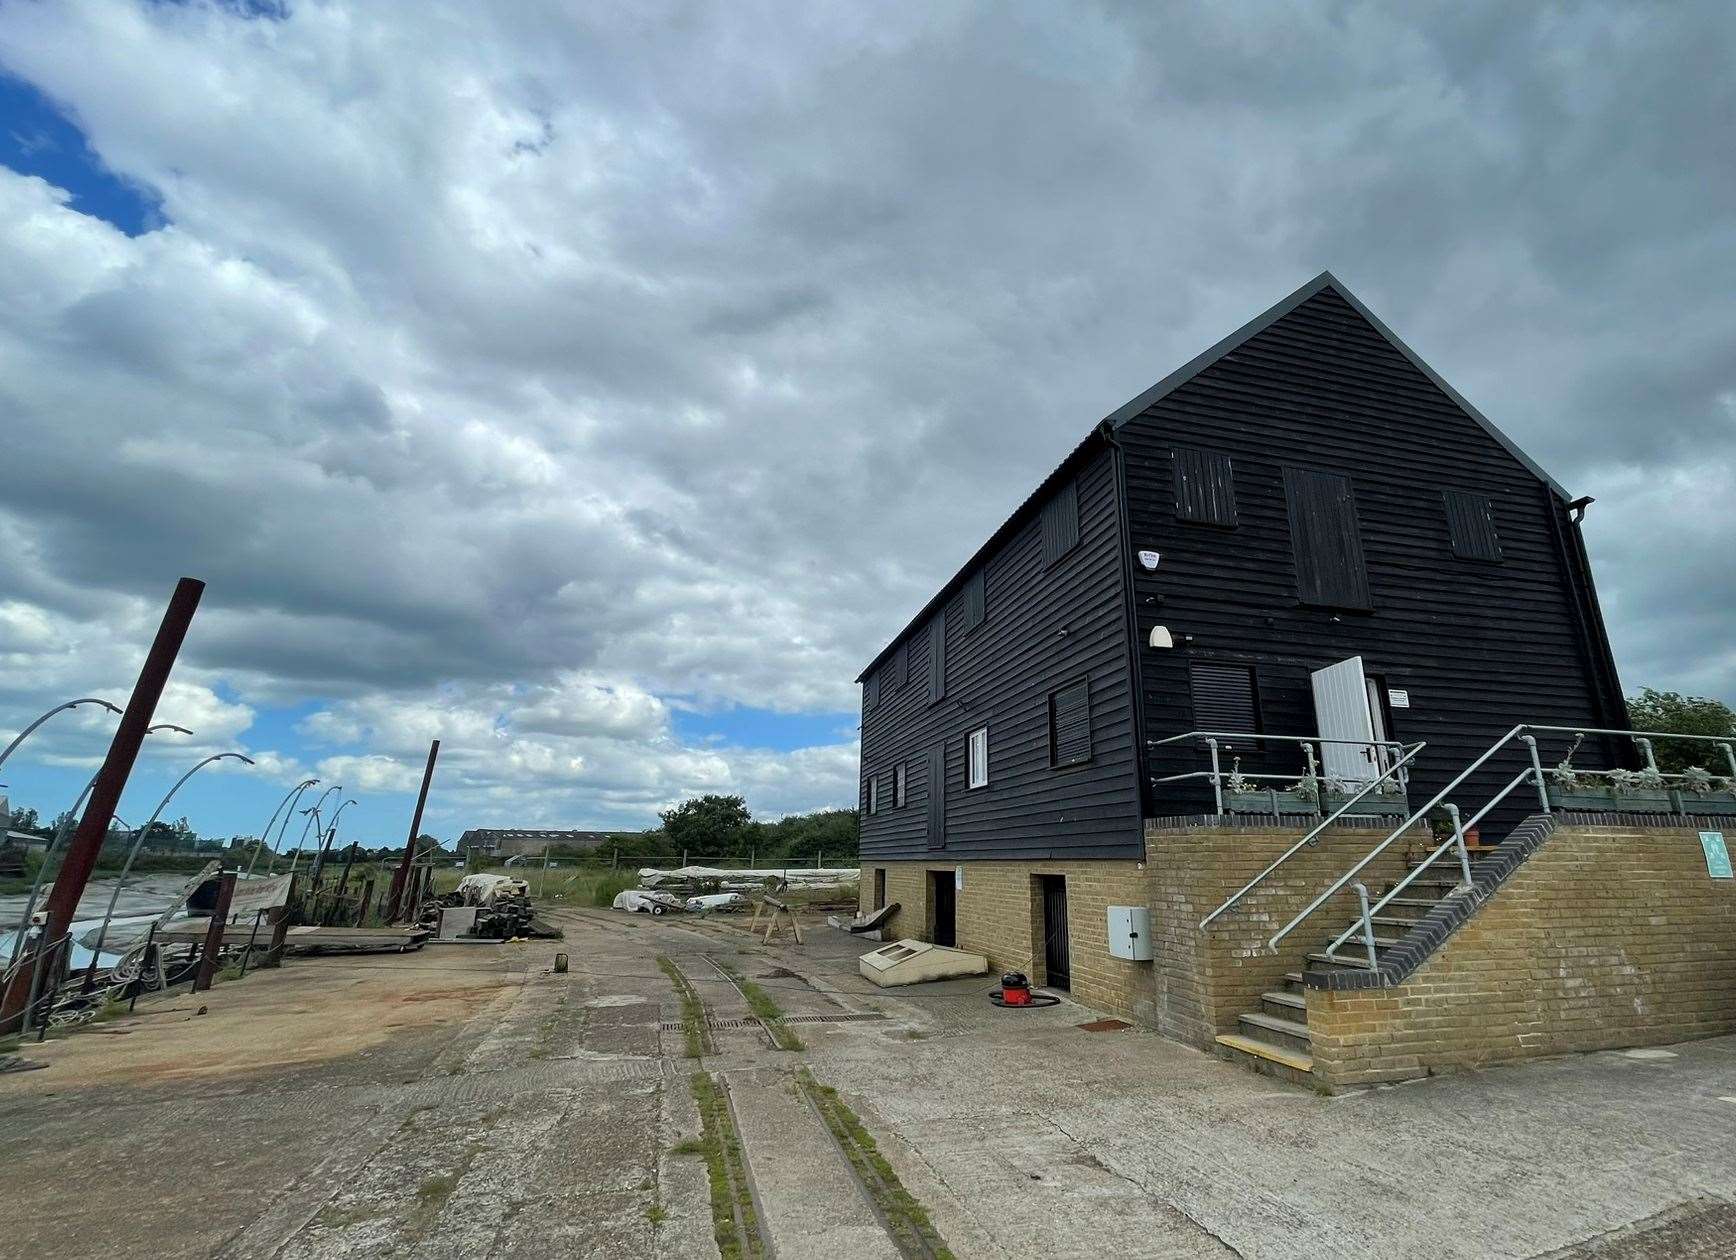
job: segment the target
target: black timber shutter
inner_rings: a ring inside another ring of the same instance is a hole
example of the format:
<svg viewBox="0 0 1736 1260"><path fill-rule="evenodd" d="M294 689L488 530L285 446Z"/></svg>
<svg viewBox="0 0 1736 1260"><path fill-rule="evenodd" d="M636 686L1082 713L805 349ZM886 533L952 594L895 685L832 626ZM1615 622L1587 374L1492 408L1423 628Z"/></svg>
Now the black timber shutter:
<svg viewBox="0 0 1736 1260"><path fill-rule="evenodd" d="M927 770L927 848L938 849L945 845L945 757L943 744L937 744L929 750Z"/></svg>
<svg viewBox="0 0 1736 1260"><path fill-rule="evenodd" d="M1204 523L1234 528L1238 523L1231 459L1226 455L1177 447L1173 452L1177 520Z"/></svg>
<svg viewBox="0 0 1736 1260"><path fill-rule="evenodd" d="M1079 518L1077 482L1069 481L1059 489L1044 507L1042 518L1042 528L1045 565L1053 565L1079 542Z"/></svg>
<svg viewBox="0 0 1736 1260"><path fill-rule="evenodd" d="M1253 667L1192 661L1189 672L1194 730L1232 733L1258 733L1260 728Z"/></svg>
<svg viewBox="0 0 1736 1260"><path fill-rule="evenodd" d="M982 571L978 571L968 579L966 587L966 629L971 630L982 624L986 616L985 578Z"/></svg>
<svg viewBox="0 0 1736 1260"><path fill-rule="evenodd" d="M876 669L868 675L864 681L864 699L865 709L871 711L877 706L879 698L880 670Z"/></svg>
<svg viewBox="0 0 1736 1260"><path fill-rule="evenodd" d="M908 642L899 644L894 657L894 671L895 685L901 688L909 683L909 657Z"/></svg>
<svg viewBox="0 0 1736 1260"><path fill-rule="evenodd" d="M1340 474L1286 467L1285 480L1299 597L1303 604L1365 610L1371 608L1367 574L1350 478Z"/></svg>
<svg viewBox="0 0 1736 1260"><path fill-rule="evenodd" d="M1081 764L1091 761L1092 751L1089 679L1083 679L1051 694L1049 702L1050 745L1051 765L1056 768Z"/></svg>
<svg viewBox="0 0 1736 1260"><path fill-rule="evenodd" d="M938 703L945 695L946 649L946 621L944 611L938 613L930 624L929 677L929 704Z"/></svg>
<svg viewBox="0 0 1736 1260"><path fill-rule="evenodd" d="M1453 554L1459 558L1498 562L1503 558L1494 519L1492 503L1488 496L1465 491L1445 490L1443 494Z"/></svg>

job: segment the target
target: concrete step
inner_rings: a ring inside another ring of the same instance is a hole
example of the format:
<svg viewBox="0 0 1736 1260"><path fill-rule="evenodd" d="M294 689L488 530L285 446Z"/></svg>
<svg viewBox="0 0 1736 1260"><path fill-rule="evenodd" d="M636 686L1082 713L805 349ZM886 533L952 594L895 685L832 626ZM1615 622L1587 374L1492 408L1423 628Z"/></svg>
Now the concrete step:
<svg viewBox="0 0 1736 1260"><path fill-rule="evenodd" d="M1358 953L1363 953L1364 938L1360 921L1346 926L1354 927L1354 934L1345 940L1339 947L1339 953L1348 952L1353 945ZM1381 934L1377 931L1374 937L1374 943L1377 951L1391 948L1400 943L1401 937Z"/></svg>
<svg viewBox="0 0 1736 1260"><path fill-rule="evenodd" d="M1219 1056L1261 1073L1303 1084L1312 1084L1312 1060L1309 1054L1284 1049L1262 1040L1238 1034L1220 1034L1215 1039L1215 1049Z"/></svg>
<svg viewBox="0 0 1736 1260"><path fill-rule="evenodd" d="M1276 1017L1293 1019L1302 1022L1306 1022L1306 997L1301 991L1268 991L1261 995L1262 1012Z"/></svg>
<svg viewBox="0 0 1736 1260"><path fill-rule="evenodd" d="M1365 958L1358 958L1347 955L1332 957L1323 952L1315 952L1306 955L1308 962L1321 969L1345 968L1367 970L1371 969Z"/></svg>
<svg viewBox="0 0 1736 1260"><path fill-rule="evenodd" d="M1425 915L1439 904L1439 898L1413 897L1407 895L1395 898L1388 902L1383 912L1394 912L1402 910L1413 913L1419 918ZM1406 894L1410 893L1412 889L1406 888Z"/></svg>
<svg viewBox="0 0 1736 1260"><path fill-rule="evenodd" d="M1247 1013L1238 1017L1239 1028L1243 1035L1292 1051L1306 1053L1311 1050L1311 1040L1307 1023L1261 1013Z"/></svg>

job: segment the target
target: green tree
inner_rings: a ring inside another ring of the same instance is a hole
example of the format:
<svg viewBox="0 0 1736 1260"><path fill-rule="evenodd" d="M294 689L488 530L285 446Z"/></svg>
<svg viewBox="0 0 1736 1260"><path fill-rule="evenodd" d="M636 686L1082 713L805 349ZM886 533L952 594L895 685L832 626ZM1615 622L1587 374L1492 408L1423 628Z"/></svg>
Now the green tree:
<svg viewBox="0 0 1736 1260"><path fill-rule="evenodd" d="M14 811L11 815L7 825L12 830L34 834L41 834L38 811L34 808L25 808Z"/></svg>
<svg viewBox="0 0 1736 1260"><path fill-rule="evenodd" d="M1627 702L1632 729L1730 738L1736 743L1736 712L1724 701L1646 688ZM1729 774L1731 770L1722 750L1711 744L1694 741L1658 739L1653 742L1660 769L1675 774L1690 766L1699 766L1717 774Z"/></svg>
<svg viewBox="0 0 1736 1260"><path fill-rule="evenodd" d="M752 818L742 796L709 794L683 801L680 805L660 813L664 834L671 849L677 851L685 850L696 856L718 856L735 854L745 848Z"/></svg>

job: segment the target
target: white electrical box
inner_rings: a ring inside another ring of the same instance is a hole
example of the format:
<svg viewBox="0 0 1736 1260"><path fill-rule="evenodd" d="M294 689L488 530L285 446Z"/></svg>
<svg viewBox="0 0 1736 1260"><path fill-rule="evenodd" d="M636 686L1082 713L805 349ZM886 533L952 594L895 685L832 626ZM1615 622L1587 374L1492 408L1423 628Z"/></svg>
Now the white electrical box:
<svg viewBox="0 0 1736 1260"><path fill-rule="evenodd" d="M1151 917L1147 907L1110 906L1107 908L1109 949L1112 957L1137 961L1152 960Z"/></svg>

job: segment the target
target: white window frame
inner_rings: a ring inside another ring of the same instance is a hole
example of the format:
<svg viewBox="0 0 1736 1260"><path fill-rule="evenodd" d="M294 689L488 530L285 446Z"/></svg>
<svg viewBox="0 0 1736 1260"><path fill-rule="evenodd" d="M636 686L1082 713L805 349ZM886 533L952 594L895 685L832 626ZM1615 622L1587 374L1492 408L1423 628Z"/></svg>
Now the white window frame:
<svg viewBox="0 0 1736 1260"><path fill-rule="evenodd" d="M869 775L868 784L868 811L871 816L879 814L879 774Z"/></svg>
<svg viewBox="0 0 1736 1260"><path fill-rule="evenodd" d="M967 789L985 788L989 783L988 760L989 755L988 740L988 726L983 726L971 732L967 741Z"/></svg>
<svg viewBox="0 0 1736 1260"><path fill-rule="evenodd" d="M908 798L907 791L907 763L900 762L895 765L893 773L893 809L906 807Z"/></svg>

